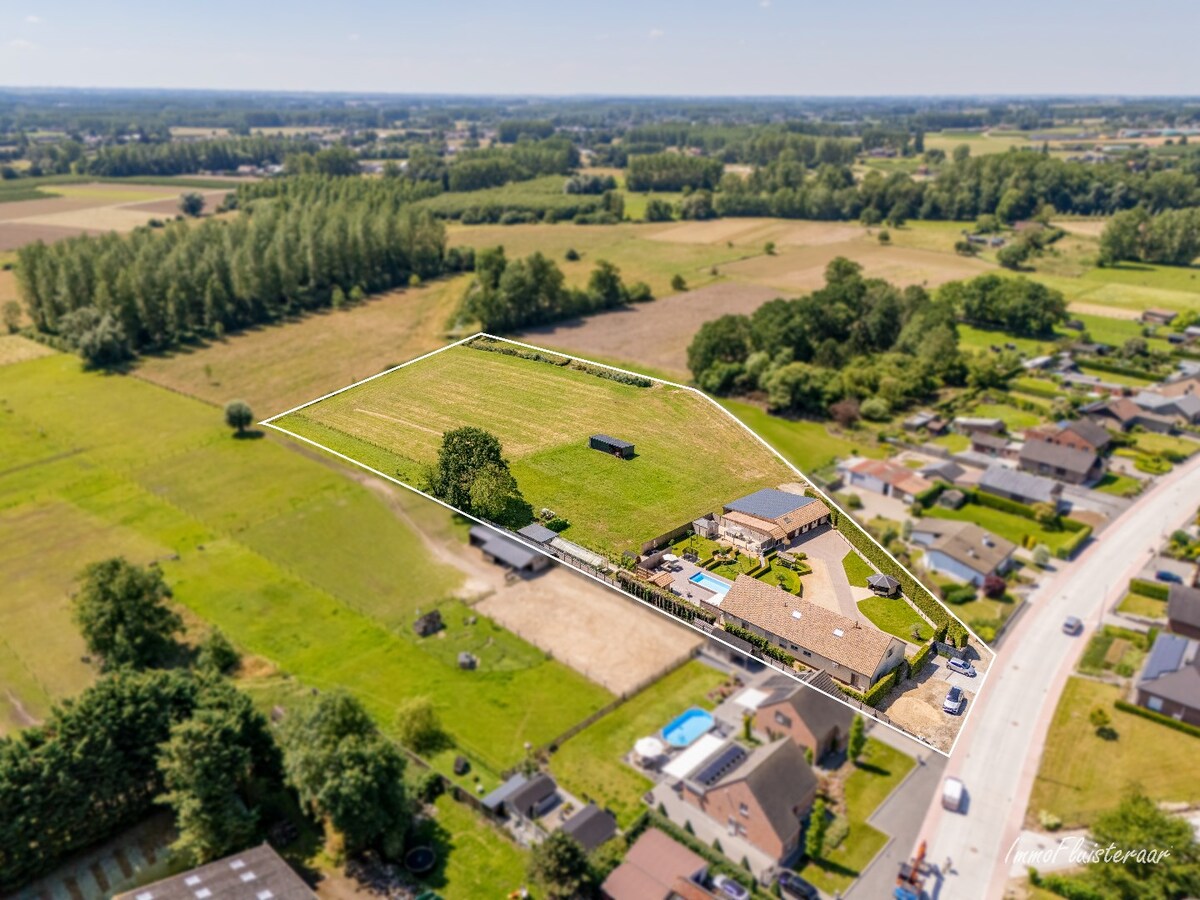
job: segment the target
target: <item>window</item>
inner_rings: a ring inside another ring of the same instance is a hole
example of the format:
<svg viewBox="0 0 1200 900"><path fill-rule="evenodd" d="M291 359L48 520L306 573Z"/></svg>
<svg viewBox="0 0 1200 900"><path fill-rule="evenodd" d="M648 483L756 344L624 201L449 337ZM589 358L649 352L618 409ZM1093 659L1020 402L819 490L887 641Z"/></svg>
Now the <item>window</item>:
<svg viewBox="0 0 1200 900"><path fill-rule="evenodd" d="M774 718L776 723L785 727L791 727L791 719L780 711L775 711Z"/></svg>
<svg viewBox="0 0 1200 900"><path fill-rule="evenodd" d="M1163 702L1161 698L1153 696L1149 696L1147 702L1147 706L1151 711L1161 712L1163 708Z"/></svg>
<svg viewBox="0 0 1200 900"><path fill-rule="evenodd" d="M812 653L806 649L802 650L801 649L802 654L806 657L811 657Z"/></svg>
<svg viewBox="0 0 1200 900"><path fill-rule="evenodd" d="M742 817L747 818L749 817L750 813L749 807L744 803L739 803L739 813Z"/></svg>

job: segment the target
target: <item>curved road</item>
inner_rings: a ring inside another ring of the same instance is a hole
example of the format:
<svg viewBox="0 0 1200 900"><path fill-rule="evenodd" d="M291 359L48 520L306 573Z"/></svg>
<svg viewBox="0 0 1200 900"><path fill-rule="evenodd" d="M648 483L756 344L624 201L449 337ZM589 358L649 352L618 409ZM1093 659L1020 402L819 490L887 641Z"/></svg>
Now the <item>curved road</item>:
<svg viewBox="0 0 1200 900"><path fill-rule="evenodd" d="M1019 834L1048 729L1058 699L1088 639L1106 611L1170 533L1190 519L1200 506L1200 458L1199 454L1150 489L1077 558L1030 596L1029 607L1005 640L992 665L979 709L974 710L947 766L945 775L958 777L967 785L968 805L965 816L942 810L939 791L913 844L927 838L930 861L940 867L948 857L952 864L936 896L943 898L1002 898L1009 872L1004 858ZM1062 633L1061 622L1071 614L1085 621L1084 633L1074 637Z"/></svg>

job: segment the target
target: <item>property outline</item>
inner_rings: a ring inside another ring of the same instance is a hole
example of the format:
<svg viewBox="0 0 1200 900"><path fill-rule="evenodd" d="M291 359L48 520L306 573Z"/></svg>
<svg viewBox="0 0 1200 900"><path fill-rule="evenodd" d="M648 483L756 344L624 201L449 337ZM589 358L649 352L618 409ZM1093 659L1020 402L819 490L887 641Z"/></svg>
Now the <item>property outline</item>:
<svg viewBox="0 0 1200 900"><path fill-rule="evenodd" d="M732 650L739 649L719 636L718 631L709 632L578 567L572 565L512 532L457 508L422 490L316 441L275 424L277 420L366 383L480 338L493 340L540 352L550 353L575 361L655 382L693 393L714 406L722 414L735 422L815 491L842 516L849 515L832 498L749 426L711 397L698 388L551 349L479 331L466 337L347 385L260 421L259 425L304 442L414 493L495 532L505 538L518 541L524 546L637 602L677 623L684 625ZM981 674L975 701L969 704L949 749L945 752L911 732L864 712L844 698L818 690L823 695L843 704L859 715L919 743L927 749L949 758L969 723L970 717L983 694L992 666ZM952 612L932 592L925 588L942 608L995 658L996 652ZM903 565L865 529L860 530L899 568L924 588L924 582ZM762 659L763 663L811 690L817 690L792 672L781 668L768 659Z"/></svg>

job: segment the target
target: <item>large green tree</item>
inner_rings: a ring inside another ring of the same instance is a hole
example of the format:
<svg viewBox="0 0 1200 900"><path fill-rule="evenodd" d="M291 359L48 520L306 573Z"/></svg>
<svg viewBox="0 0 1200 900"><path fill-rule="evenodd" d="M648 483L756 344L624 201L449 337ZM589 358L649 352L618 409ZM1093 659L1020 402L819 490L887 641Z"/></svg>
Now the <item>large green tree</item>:
<svg viewBox="0 0 1200 900"><path fill-rule="evenodd" d="M181 618L165 604L171 593L157 567L142 568L118 557L91 564L82 572L82 586L74 601L74 616L90 651L102 658L105 669L125 666L146 667L161 663L173 648L173 635L182 629Z"/></svg>
<svg viewBox="0 0 1200 900"><path fill-rule="evenodd" d="M530 879L542 888L549 900L576 900L590 895L595 886L590 862L582 846L571 836L559 830L553 832L544 840L533 847L530 857L528 872Z"/></svg>
<svg viewBox="0 0 1200 900"><path fill-rule="evenodd" d="M480 428L467 426L444 433L437 461L428 474L427 487L432 494L455 508L506 525L519 527L527 524L531 516L531 509L522 496L503 456L500 442L494 435Z"/></svg>

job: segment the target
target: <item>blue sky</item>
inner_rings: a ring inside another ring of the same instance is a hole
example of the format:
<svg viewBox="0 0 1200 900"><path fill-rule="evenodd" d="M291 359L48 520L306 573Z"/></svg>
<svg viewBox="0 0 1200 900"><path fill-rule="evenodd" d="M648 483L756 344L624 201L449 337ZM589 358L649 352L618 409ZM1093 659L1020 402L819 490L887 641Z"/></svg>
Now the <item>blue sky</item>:
<svg viewBox="0 0 1200 900"><path fill-rule="evenodd" d="M0 0L0 85L383 91L417 93L896 95L901 94L1200 94L1193 45L1200 21L1198 0L959 0L841 0L731 0L564 2L445 0L420 3L349 0L279 4L224 0L133 2Z"/></svg>

